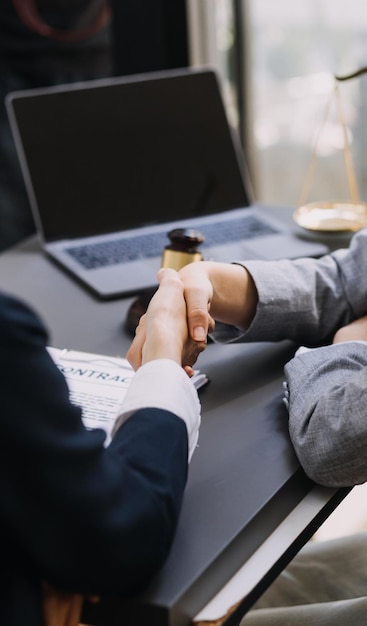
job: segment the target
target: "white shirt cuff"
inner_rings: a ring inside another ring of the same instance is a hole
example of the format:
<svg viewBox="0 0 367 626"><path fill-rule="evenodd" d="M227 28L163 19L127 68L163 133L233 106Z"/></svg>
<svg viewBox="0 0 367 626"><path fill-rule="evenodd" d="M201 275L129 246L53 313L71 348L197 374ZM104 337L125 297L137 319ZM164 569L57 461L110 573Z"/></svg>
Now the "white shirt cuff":
<svg viewBox="0 0 367 626"><path fill-rule="evenodd" d="M198 441L199 429L201 418L201 408L197 392L192 382L179 364L169 359L157 359L142 365L133 376L122 405L122 412L116 420L112 433L112 437L124 422L136 411L143 408L157 408L169 411L183 419L187 427L189 451L188 457L190 461Z"/></svg>

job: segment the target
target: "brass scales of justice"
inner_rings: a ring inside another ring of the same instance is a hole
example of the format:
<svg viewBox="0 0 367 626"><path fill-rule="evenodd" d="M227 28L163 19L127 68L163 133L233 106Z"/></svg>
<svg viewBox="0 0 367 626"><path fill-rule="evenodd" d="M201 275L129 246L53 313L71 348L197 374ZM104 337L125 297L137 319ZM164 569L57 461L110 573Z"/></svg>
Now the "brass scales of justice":
<svg viewBox="0 0 367 626"><path fill-rule="evenodd" d="M293 216L294 221L301 227L310 231L337 233L356 232L367 225L367 204L359 200L356 179L345 120L342 109L339 88L339 82L356 78L367 72L367 66L345 76L334 76L335 82L334 89L327 105L323 120L317 135L309 165L307 169L298 207ZM343 153L350 197L350 201L322 201L306 203L310 188L317 157L317 146L324 126L328 118L331 105L335 100L338 120L342 130L343 142Z"/></svg>

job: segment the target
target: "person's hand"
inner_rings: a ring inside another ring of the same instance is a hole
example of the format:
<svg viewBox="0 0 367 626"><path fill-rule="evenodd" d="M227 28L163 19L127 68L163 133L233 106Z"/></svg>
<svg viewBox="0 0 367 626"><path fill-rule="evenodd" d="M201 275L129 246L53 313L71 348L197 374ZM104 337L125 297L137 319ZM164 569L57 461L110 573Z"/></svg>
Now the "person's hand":
<svg viewBox="0 0 367 626"><path fill-rule="evenodd" d="M367 315L366 315L339 329L335 334L333 340L332 344L343 342L357 340L362 340L367 341Z"/></svg>
<svg viewBox="0 0 367 626"><path fill-rule="evenodd" d="M243 329L248 328L255 314L258 298L257 289L249 272L241 265L225 263L200 261L202 262L192 263L185 266L179 271L179 275L184 285L184 295L186 302L189 331L192 339L196 341L202 341L206 339L208 333L214 329L214 320L233 325Z"/></svg>
<svg viewBox="0 0 367 626"><path fill-rule="evenodd" d="M43 600L43 620L44 626L81 626L80 622L83 603L85 598L82 594L70 593L58 590L44 581L42 582ZM92 596L87 598L89 601L94 603L99 601L98 596Z"/></svg>
<svg viewBox="0 0 367 626"><path fill-rule="evenodd" d="M134 339L126 355L129 362L135 370L142 364L155 359L164 358L171 359L182 365L189 375L193 374L192 367L196 361L200 352L206 347L206 335L203 341L195 342L189 338L187 323L186 304L183 295L183 285L176 271L166 268L158 272L159 287L150 301L146 314L141 317Z"/></svg>
<svg viewBox="0 0 367 626"><path fill-rule="evenodd" d="M197 342L205 341L209 332L214 329L215 324L210 314L211 303L213 296L213 286L210 279L209 268L208 263L200 262L186 265L180 270L179 275L184 285L184 296L186 301L188 325L191 338Z"/></svg>

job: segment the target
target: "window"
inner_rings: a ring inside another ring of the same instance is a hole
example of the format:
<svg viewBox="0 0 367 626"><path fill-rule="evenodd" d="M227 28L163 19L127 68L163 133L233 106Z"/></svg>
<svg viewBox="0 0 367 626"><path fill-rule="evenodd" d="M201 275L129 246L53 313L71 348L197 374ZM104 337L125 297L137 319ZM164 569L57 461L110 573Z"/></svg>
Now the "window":
<svg viewBox="0 0 367 626"><path fill-rule="evenodd" d="M343 132L333 96L335 74L345 75L367 65L367 3L363 0L293 0L208 0L196 0L196 6L206 7L201 17L215 32L211 32L211 51L207 49L207 56L202 62L215 64L223 79L225 97L231 122L242 127L257 199L265 203L294 206L298 204L317 136L320 130L315 153L315 167L307 200L349 200L350 195L343 155ZM360 199L367 202L367 74L360 78L338 83L343 115L345 119ZM330 100L331 106L327 120L325 114ZM236 69L242 72L241 76L236 75Z"/></svg>

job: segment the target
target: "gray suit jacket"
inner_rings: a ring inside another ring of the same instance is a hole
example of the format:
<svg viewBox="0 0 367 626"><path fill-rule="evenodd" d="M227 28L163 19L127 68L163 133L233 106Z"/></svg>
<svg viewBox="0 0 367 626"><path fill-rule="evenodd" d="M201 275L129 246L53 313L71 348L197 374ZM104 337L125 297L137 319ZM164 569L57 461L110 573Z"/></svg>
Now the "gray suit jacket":
<svg viewBox="0 0 367 626"><path fill-rule="evenodd" d="M259 302L256 316L250 328L241 336L242 341L273 341L289 338L297 343L319 348L294 358L286 365L285 372L289 390L289 424L290 434L298 457L307 474L315 481L330 486L347 486L365 482L367 477L367 344L357 342L329 345L336 329L367 313L367 228L353 237L349 249L343 249L319 259L282 260L277 262L251 261L243 263L253 276L259 293Z"/></svg>

